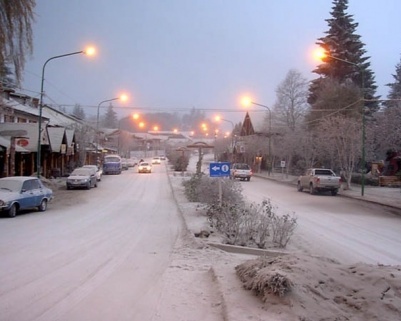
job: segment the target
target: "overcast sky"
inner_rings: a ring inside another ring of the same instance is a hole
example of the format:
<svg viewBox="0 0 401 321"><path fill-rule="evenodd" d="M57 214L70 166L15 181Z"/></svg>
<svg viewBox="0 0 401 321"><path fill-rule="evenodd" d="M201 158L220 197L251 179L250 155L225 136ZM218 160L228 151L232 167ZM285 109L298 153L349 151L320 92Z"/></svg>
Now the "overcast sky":
<svg viewBox="0 0 401 321"><path fill-rule="evenodd" d="M328 27L325 19L331 18L332 0L56 0L37 0L33 55L26 63L23 86L24 92L35 97L39 97L42 67L47 58L81 50L89 43L97 47L97 56L90 58L81 54L53 60L46 66L44 87L46 94L45 103L64 105L71 110L75 104L81 104L87 114L96 114L98 104L102 101L116 97L122 90L130 94L129 104L114 102L115 110L122 116L134 111L150 112L163 111L187 111L193 107L204 110L212 110L206 114L211 116L223 109L222 117L236 122L244 117L244 110L238 102L243 93L251 94L254 101L271 107L276 99L275 90L291 68L298 69L309 81L317 76L311 72L318 63L311 58L311 52L318 38L323 36ZM401 30L401 0L350 0L348 11L359 24L357 31L365 45L378 87L378 94L385 98L388 91L385 84L392 82L396 64L400 62L401 44L399 37Z"/></svg>

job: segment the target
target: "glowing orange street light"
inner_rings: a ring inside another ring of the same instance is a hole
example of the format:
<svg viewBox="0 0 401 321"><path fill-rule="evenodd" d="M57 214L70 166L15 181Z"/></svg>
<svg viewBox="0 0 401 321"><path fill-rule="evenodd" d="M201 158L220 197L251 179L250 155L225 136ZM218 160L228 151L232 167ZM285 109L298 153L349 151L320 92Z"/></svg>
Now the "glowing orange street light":
<svg viewBox="0 0 401 321"><path fill-rule="evenodd" d="M88 47L82 52L85 54L89 56L94 56L96 53L96 48L91 46L89 47Z"/></svg>
<svg viewBox="0 0 401 321"><path fill-rule="evenodd" d="M132 117L134 120L138 120L140 116L138 115L140 114L136 113L132 115Z"/></svg>
<svg viewBox="0 0 401 321"><path fill-rule="evenodd" d="M139 125L140 128L144 128L145 127L145 123L144 122L140 122Z"/></svg>
<svg viewBox="0 0 401 321"><path fill-rule="evenodd" d="M326 52L323 48L319 47L318 49L317 47L315 51L314 49L313 56L316 60L321 61L325 58L327 57L327 53Z"/></svg>
<svg viewBox="0 0 401 321"><path fill-rule="evenodd" d="M86 48L88 49L72 52L51 57L44 62L42 69L41 83L40 96L39 106L38 125L38 139L37 154L36 161L37 161L36 165L37 177L40 177L41 161L41 148L42 140L41 142L42 132L42 117L43 103L44 89L45 71L46 65L52 60L71 56L79 54L84 54L91 55L95 52L93 47Z"/></svg>
<svg viewBox="0 0 401 321"><path fill-rule="evenodd" d="M153 128L154 131L158 131L159 129L159 128L156 124Z"/></svg>

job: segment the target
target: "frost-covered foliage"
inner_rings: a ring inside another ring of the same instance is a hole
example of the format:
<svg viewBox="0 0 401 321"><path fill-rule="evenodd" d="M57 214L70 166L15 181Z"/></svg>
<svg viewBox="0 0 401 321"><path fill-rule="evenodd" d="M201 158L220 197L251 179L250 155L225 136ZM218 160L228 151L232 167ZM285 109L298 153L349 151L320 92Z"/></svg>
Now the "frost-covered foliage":
<svg viewBox="0 0 401 321"><path fill-rule="evenodd" d="M255 246L259 248L267 248L273 246L281 248L285 248L294 232L297 224L297 220L295 216L287 214L283 216L276 214L276 210L269 200L265 200L260 204L245 204L247 203L217 205L209 206L207 211L207 215L212 227L215 228L224 235L224 241L228 244L244 246Z"/></svg>
<svg viewBox="0 0 401 321"><path fill-rule="evenodd" d="M265 200L260 204L249 204L244 201L241 191L241 186L238 181L222 179L221 181L222 200L219 199L219 179L214 179L202 174L195 174L190 179L183 182L185 189L185 194L189 201L196 202L200 202L206 204L206 214L212 228L214 228L222 234L224 242L232 245L249 246L261 248L267 248L272 246L285 248L291 237L297 225L297 221L294 215L289 215L279 216L269 200Z"/></svg>
<svg viewBox="0 0 401 321"><path fill-rule="evenodd" d="M169 150L167 154L167 159L168 157L169 162L173 167L175 171L182 171L180 172L186 171L189 163L189 156L184 152L186 151L182 150L177 149L175 150Z"/></svg>
<svg viewBox="0 0 401 321"><path fill-rule="evenodd" d="M212 206L219 203L219 179L212 178L201 173L193 175L190 179L183 182L185 189L185 194L188 200L192 202L200 202ZM236 182L232 180L222 179L221 182L222 199L222 203L242 203L243 201L241 185Z"/></svg>

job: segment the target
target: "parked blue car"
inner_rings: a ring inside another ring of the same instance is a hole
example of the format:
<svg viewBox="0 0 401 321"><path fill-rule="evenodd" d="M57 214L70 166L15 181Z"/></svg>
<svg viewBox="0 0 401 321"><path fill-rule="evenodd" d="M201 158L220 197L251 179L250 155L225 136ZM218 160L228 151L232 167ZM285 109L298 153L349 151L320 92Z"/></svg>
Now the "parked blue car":
<svg viewBox="0 0 401 321"><path fill-rule="evenodd" d="M0 178L0 211L7 213L9 217L15 217L18 211L28 209L37 208L40 212L46 211L48 202L53 198L53 194L52 190L44 186L40 179L34 177L18 176L10 177Z"/></svg>

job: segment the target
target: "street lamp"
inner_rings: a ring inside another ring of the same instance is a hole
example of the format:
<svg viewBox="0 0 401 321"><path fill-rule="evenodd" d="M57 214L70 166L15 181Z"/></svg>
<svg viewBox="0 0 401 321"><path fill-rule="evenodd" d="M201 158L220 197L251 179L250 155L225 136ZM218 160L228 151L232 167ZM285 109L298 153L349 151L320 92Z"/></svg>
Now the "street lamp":
<svg viewBox="0 0 401 321"><path fill-rule="evenodd" d="M268 151L269 155L268 160L269 164L268 165L268 174L270 177L272 164L271 157L271 146L272 126L272 119L271 110L268 106L254 102L250 99L250 98L246 97L242 99L242 104L246 106L248 106L251 104L259 106L265 108L269 111L269 140Z"/></svg>
<svg viewBox="0 0 401 321"><path fill-rule="evenodd" d="M45 69L48 62L55 59L66 57L79 54L83 54L92 55L95 53L95 49L91 47L85 50L78 51L60 55L54 56L46 60L42 68L41 82L40 97L39 105L38 128L38 138L37 155L36 170L38 179L40 177L41 151L41 141L42 123L42 119L43 101L44 91Z"/></svg>
<svg viewBox="0 0 401 321"><path fill-rule="evenodd" d="M234 156L234 154L233 156L234 146L234 129L235 127L233 122L229 120L221 118L220 116L215 116L215 120L218 121L223 121L228 122L232 125L231 142L231 146L232 152L231 150L232 156L232 160Z"/></svg>
<svg viewBox="0 0 401 321"><path fill-rule="evenodd" d="M99 143L99 116L100 106L104 103L113 101L118 100L126 101L127 100L127 96L123 94L121 96L110 99L105 100L100 102L98 105L97 110L96 129L96 133L97 137L96 142L96 156L98 155Z"/></svg>
<svg viewBox="0 0 401 321"><path fill-rule="evenodd" d="M339 58L329 55L323 50L317 50L315 54L319 59L323 61L323 59L327 57L336 60L352 65L358 68L359 68L361 76L361 89L362 99L361 97L362 103L362 145L361 150L362 148L362 156L361 154L362 161L361 188L361 196L364 196L365 182L365 126L366 126L364 102L365 102L364 87L364 72L363 67L359 64L343 59Z"/></svg>

